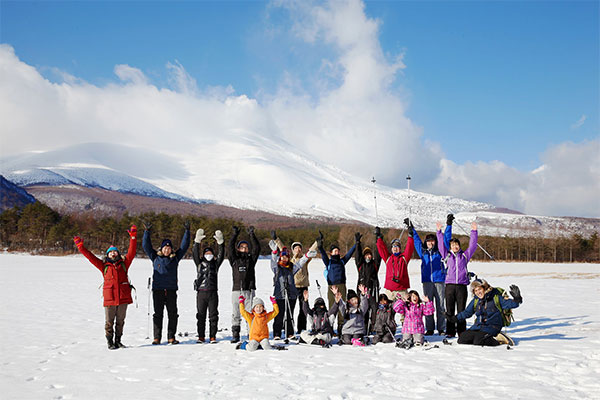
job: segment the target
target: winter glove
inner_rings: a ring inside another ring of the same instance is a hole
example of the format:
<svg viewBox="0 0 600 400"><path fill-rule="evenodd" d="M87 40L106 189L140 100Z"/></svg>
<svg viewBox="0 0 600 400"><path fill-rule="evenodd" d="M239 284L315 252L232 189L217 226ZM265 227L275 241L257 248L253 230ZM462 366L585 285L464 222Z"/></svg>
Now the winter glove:
<svg viewBox="0 0 600 400"><path fill-rule="evenodd" d="M81 249L83 246L83 241L80 237L76 236L74 238L74 242L78 249Z"/></svg>
<svg viewBox="0 0 600 400"><path fill-rule="evenodd" d="M474 278L477 279L477 275L476 274L472 272L468 272L467 276L468 276L469 281Z"/></svg>
<svg viewBox="0 0 600 400"><path fill-rule="evenodd" d="M381 229L377 226L376 226L374 231L375 237L376 235L376 240L380 238L383 238L383 236L381 232Z"/></svg>
<svg viewBox="0 0 600 400"><path fill-rule="evenodd" d="M269 242L269 246L273 252L274 254L277 250L277 248L278 248L276 243L275 240L270 240Z"/></svg>
<svg viewBox="0 0 600 400"><path fill-rule="evenodd" d="M458 321L457 317L454 315L449 314L449 312L445 311L447 312L444 312L446 318L449 322L453 323L457 323Z"/></svg>
<svg viewBox="0 0 600 400"><path fill-rule="evenodd" d="M189 231L190 229L190 222L186 220L183 224L184 227L186 231Z"/></svg>
<svg viewBox="0 0 600 400"><path fill-rule="evenodd" d="M277 239L277 235L275 230L271 230L271 236L272 240L276 240Z"/></svg>
<svg viewBox="0 0 600 400"><path fill-rule="evenodd" d="M240 295L238 299L239 303L242 303L242 305L245 301L245 297L242 295Z"/></svg>
<svg viewBox="0 0 600 400"><path fill-rule="evenodd" d="M215 240L216 240L219 245L224 243L224 238L223 234L220 230L216 230L218 231L215 231L215 235L213 236Z"/></svg>
<svg viewBox="0 0 600 400"><path fill-rule="evenodd" d="M247 232L248 230L248 234L250 235L254 235L255 227L253 226L249 226Z"/></svg>
<svg viewBox="0 0 600 400"><path fill-rule="evenodd" d="M317 255L317 251L315 250L311 250L307 252L306 255L307 258L315 258Z"/></svg>
<svg viewBox="0 0 600 400"><path fill-rule="evenodd" d="M356 232L355 235L355 240L357 243L360 242L361 238L362 238L362 234L360 232Z"/></svg>
<svg viewBox="0 0 600 400"><path fill-rule="evenodd" d="M194 242L199 243L201 243L202 239L203 239L207 236L204 234L204 230L200 228L196 231L196 235L194 241Z"/></svg>
<svg viewBox="0 0 600 400"><path fill-rule="evenodd" d="M136 225L132 225L130 229L127 231L129 234L131 238L136 238L137 234L137 229Z"/></svg>
<svg viewBox="0 0 600 400"><path fill-rule="evenodd" d="M277 302L275 297L274 296L270 296L270 300L272 304L276 304Z"/></svg>
<svg viewBox="0 0 600 400"><path fill-rule="evenodd" d="M407 227L408 231L408 235L409 237L413 237L414 235L414 227L412 223L409 218L405 218L403 222Z"/></svg>
<svg viewBox="0 0 600 400"><path fill-rule="evenodd" d="M521 304L523 300L521 295L520 290L517 285L512 285L508 288L510 289L509 292L513 298L515 302Z"/></svg>
<svg viewBox="0 0 600 400"><path fill-rule="evenodd" d="M240 228L237 226L233 226L232 228L234 235L234 236L238 236L240 232Z"/></svg>
<svg viewBox="0 0 600 400"><path fill-rule="evenodd" d="M150 231L152 227L152 223L148 221L144 221L141 223L143 223L145 230Z"/></svg>
<svg viewBox="0 0 600 400"><path fill-rule="evenodd" d="M447 218L446 225L452 225L453 221L455 218L453 214L451 213L447 215Z"/></svg>
<svg viewBox="0 0 600 400"><path fill-rule="evenodd" d="M322 247L323 246L323 242L324 236L322 232L320 231L319 230L319 235L316 240L318 247Z"/></svg>

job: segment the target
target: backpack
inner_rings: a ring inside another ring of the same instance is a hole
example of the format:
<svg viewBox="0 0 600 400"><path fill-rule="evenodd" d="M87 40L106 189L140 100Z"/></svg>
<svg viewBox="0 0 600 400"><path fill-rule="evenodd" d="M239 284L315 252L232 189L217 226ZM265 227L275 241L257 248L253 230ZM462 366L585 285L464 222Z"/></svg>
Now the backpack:
<svg viewBox="0 0 600 400"><path fill-rule="evenodd" d="M514 320L513 312L512 309L502 309L499 297L501 296L505 299L509 299L507 292L503 288L495 287L495 289L500 293L494 295L494 302L502 317L503 325L504 327L508 327ZM474 309L476 310L480 298L475 297L474 302Z"/></svg>

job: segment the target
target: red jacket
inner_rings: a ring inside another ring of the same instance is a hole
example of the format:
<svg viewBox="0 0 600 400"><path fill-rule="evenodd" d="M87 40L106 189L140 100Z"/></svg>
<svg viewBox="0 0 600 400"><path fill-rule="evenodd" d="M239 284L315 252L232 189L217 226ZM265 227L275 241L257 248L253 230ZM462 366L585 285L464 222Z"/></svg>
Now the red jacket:
<svg viewBox="0 0 600 400"><path fill-rule="evenodd" d="M409 277L407 266L414 251L414 241L412 237L409 237L406 244L405 251L399 255L390 254L385 243L381 237L377 241L377 247L379 254L386 264L386 275L384 288L393 291L407 290L410 286Z"/></svg>
<svg viewBox="0 0 600 400"><path fill-rule="evenodd" d="M103 261L98 258L82 245L80 251L91 263L103 273L104 279L103 293L104 301L104 307L132 303L131 289L127 273L128 269L132 262L136 254L136 250L137 242L135 237L131 237L128 251L126 256L115 262Z"/></svg>

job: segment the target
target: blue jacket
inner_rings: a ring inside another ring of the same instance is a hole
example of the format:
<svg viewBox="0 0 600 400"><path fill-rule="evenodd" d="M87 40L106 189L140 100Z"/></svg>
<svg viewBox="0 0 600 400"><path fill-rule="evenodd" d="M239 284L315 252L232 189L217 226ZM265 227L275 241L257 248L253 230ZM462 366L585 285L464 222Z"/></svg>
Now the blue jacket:
<svg viewBox="0 0 600 400"><path fill-rule="evenodd" d="M474 314L476 315L476 322L468 329L481 331L494 336L501 332L503 325L502 316L495 303L494 296L498 294L501 307L503 310L516 308L520 305L513 300L504 298L497 289L492 288L485 293L483 299L479 299L476 310L474 306L475 299L472 299L466 309L455 316L459 320L465 320L469 318Z"/></svg>
<svg viewBox="0 0 600 400"><path fill-rule="evenodd" d="M445 268L442 261L442 257L439 251L436 237L436 242L431 250L427 249L421 240L417 232L414 230L414 235L415 249L422 262L421 267L421 279L423 283L430 282L445 282L446 278ZM452 236L452 226L447 224L444 234L444 243L447 249L449 247L449 242Z"/></svg>
<svg viewBox="0 0 600 400"><path fill-rule="evenodd" d="M319 247L319 251L321 252L322 259L325 265L325 269L324 274L326 278L329 285L345 284L346 282L345 265L350 259L355 250L356 243L347 253L343 258L338 255L330 258L328 257L326 252L323 247Z"/></svg>
<svg viewBox="0 0 600 400"><path fill-rule="evenodd" d="M178 278L177 273L179 261L181 260L187 251L190 243L190 231L186 230L181 241L180 248L175 251L168 257L158 253L152 246L150 238L150 232L145 229L142 244L144 251L153 263L153 278L152 289L178 290Z"/></svg>

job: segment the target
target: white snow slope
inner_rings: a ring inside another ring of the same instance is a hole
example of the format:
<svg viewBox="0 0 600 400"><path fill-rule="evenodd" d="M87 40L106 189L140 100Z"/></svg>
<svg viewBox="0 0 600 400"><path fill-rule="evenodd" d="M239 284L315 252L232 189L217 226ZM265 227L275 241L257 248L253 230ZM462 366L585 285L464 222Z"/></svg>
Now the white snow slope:
<svg viewBox="0 0 600 400"><path fill-rule="evenodd" d="M600 399L600 265L585 264L470 263L471 269L501 288L515 282L522 290L525 303L515 311L517 321L508 329L519 344L510 351L504 347L490 348L458 345L444 346L438 336L429 339L440 348L400 350L390 343L362 348L335 345L330 349L289 344L288 351L236 351L229 341L229 330L219 334L220 343L212 345L195 343L195 293L192 288L194 268L192 260L184 260L179 267L179 331L191 333L176 346L151 346L147 338L147 279L151 272L150 260L137 258L129 269L133 284L137 286L139 307L129 306L123 341L129 348L111 351L106 348L103 329L104 319L100 289L101 275L83 256L62 258L0 254L0 281L3 309L0 315L1 355L0 383L4 399L302 399L356 399L389 398L429 399L500 398L521 399ZM220 327L230 327L231 270L226 260L219 274L220 300ZM267 259L258 263L258 295L267 301L272 289L272 276ZM310 302L316 298L315 278L323 284L322 263L318 258L310 264L311 281ZM420 263L416 260L410 262L411 282L421 292L418 272ZM347 267L349 284L356 283L355 265L351 261Z"/></svg>

